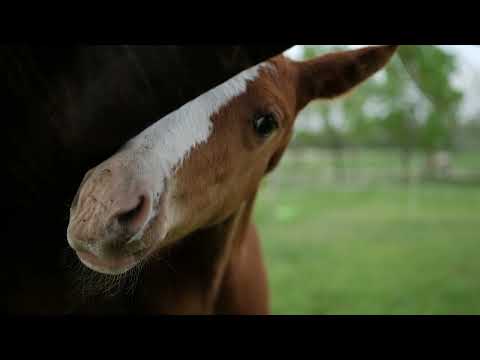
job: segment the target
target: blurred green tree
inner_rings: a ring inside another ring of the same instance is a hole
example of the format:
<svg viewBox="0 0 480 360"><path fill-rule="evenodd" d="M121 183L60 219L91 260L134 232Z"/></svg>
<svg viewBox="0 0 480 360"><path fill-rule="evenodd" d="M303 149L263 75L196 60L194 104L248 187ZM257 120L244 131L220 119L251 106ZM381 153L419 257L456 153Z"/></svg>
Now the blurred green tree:
<svg viewBox="0 0 480 360"><path fill-rule="evenodd" d="M437 152L441 150L452 150L455 146L454 141L459 119L459 109L463 95L460 91L454 88L451 82L451 76L456 69L456 58L436 46L403 46L398 50L399 57L416 85L425 99L429 102L429 110L419 128L418 136L419 146L426 154L427 174L436 175L438 169Z"/></svg>
<svg viewBox="0 0 480 360"><path fill-rule="evenodd" d="M435 174L437 165L436 156L439 150L453 148L455 132L458 121L458 112L462 94L451 84L451 76L455 70L455 57L435 46L415 46L400 46L398 53L386 67L384 72L378 74L358 88L353 94L337 101L341 109L342 123L340 127L332 112L332 103L314 102L308 110L317 113L323 123L323 131L329 140L327 144L333 151L336 172L339 178L343 178L343 151L348 146L362 145L370 146L375 145L394 146L400 150L403 167L403 176L409 179L413 152L417 147L426 153L427 174ZM305 45L303 55L304 59L313 58L323 53L346 49L348 46L330 45Z"/></svg>

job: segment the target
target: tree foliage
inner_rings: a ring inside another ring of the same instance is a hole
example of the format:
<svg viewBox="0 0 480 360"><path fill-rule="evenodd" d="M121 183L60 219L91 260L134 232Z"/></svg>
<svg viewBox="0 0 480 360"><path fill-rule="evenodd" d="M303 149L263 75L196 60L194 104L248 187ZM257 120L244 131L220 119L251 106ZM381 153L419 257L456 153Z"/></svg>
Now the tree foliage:
<svg viewBox="0 0 480 360"><path fill-rule="evenodd" d="M341 108L342 118L342 127L332 121L332 103L316 102L307 110L316 113L323 121L323 128L338 144L339 139L352 145L360 144L391 145L403 148L417 147L429 152L454 146L453 137L456 127L462 94L452 86L451 77L456 68L455 57L435 46L418 46L401 46L397 54L384 70L362 85L351 95L343 99L335 100ZM308 59L330 51L344 50L347 46L317 45L306 45L304 49L304 58Z"/></svg>

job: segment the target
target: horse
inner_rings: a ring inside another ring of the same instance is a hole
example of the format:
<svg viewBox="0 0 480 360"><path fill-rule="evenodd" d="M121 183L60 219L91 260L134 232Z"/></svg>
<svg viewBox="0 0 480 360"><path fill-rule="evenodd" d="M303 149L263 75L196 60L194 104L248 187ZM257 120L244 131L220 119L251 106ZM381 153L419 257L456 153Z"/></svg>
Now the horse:
<svg viewBox="0 0 480 360"><path fill-rule="evenodd" d="M252 211L261 180L276 168L289 143L297 115L311 100L332 99L347 94L385 66L398 47L388 45L331 53L306 61L295 61L280 55L249 68L162 118L127 142L114 154L87 172L71 204L67 241L80 264L91 272L89 289L94 291L84 298L96 299L81 308L87 313L101 313L98 302L105 301L103 309L113 309L117 312L131 314L269 314L271 310L267 276L258 233L252 218ZM114 288L116 294L109 297L103 294Z"/></svg>
<svg viewBox="0 0 480 360"><path fill-rule="evenodd" d="M263 46L65 46L61 47L21 45L0 46L0 97L2 101L2 176L4 187L1 204L3 217L1 230L2 246L0 278L3 287L1 300L2 311L11 314L67 314L76 311L76 296L71 294L76 280L70 276L68 246L64 243L70 203L86 171L104 159L110 157L127 141L165 115L244 70L293 46L285 44Z"/></svg>

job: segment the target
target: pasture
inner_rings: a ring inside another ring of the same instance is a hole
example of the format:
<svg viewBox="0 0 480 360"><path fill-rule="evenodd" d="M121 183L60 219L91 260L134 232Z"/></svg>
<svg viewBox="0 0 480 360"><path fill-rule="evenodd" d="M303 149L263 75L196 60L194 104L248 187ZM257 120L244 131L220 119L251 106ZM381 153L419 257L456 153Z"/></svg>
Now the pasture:
<svg viewBox="0 0 480 360"><path fill-rule="evenodd" d="M332 176L333 171L330 154L317 150L301 151L292 149L288 151L279 168L264 181L257 201L255 216L261 237L268 268L274 314L480 314L480 186L475 183L433 182L412 181L409 185L399 180L400 162L396 155L385 151L357 151L345 158L347 181L336 181ZM454 171L458 174L475 173L479 167L475 153L454 154ZM416 171L420 168L422 157L416 153L414 163Z"/></svg>

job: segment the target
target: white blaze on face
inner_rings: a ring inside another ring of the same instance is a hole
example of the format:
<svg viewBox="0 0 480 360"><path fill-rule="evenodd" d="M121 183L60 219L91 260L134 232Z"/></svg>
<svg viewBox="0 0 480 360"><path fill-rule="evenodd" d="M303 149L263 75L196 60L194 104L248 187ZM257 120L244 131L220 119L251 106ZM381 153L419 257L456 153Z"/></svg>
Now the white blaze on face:
<svg viewBox="0 0 480 360"><path fill-rule="evenodd" d="M124 149L123 155L134 162L138 172L143 175L153 176L155 185L161 187L154 190L160 194L163 190L163 180L172 176L173 169L178 169L191 151L197 146L208 141L213 129L212 116L233 99L246 91L248 82L257 78L260 69L265 64L260 64L244 71L226 82L207 92L161 119L128 142Z"/></svg>
<svg viewBox="0 0 480 360"><path fill-rule="evenodd" d="M84 185L83 198L90 199L72 213L67 232L68 241L74 248L74 243L71 236L73 226L77 229L83 229L88 233L95 234L89 237L100 239L115 235L124 229L120 221L110 221L115 219L115 212L122 210L121 200L129 199L140 195L146 199L140 203L149 207L147 217L134 236L127 242L134 244L141 240L146 245L156 248L151 244L162 241L174 241L176 232L182 225L185 204L176 202L174 197L175 179L175 171L180 169L185 160L197 146L208 141L213 132L213 125L212 117L223 107L227 105L235 98L246 92L249 81L253 81L258 77L260 69L268 65L264 63L246 70L224 83L205 93L173 112L162 118L126 143L117 153L97 166ZM88 245L93 253L97 254L102 251L102 240ZM90 224L85 226L85 215L89 218ZM168 238L168 232L175 234ZM96 196L89 197L94 191ZM79 198L83 195L79 191Z"/></svg>

